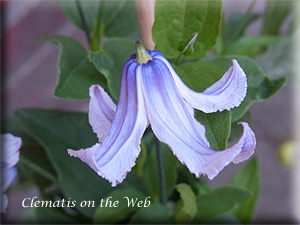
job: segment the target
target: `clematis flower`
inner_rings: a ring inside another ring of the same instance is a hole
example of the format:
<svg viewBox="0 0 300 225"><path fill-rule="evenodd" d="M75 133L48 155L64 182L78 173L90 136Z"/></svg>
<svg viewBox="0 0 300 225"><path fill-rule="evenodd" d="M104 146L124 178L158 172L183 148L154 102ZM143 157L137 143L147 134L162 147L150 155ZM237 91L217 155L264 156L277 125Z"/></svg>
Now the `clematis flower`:
<svg viewBox="0 0 300 225"><path fill-rule="evenodd" d="M117 107L106 92L98 84L90 87L89 121L99 140L94 146L76 151L68 149L69 154L79 158L86 163L100 176L108 180L114 186L122 182L135 164L136 159L141 151L140 147L141 139L149 123L158 140L168 145L180 162L186 166L198 178L202 173L212 180L225 166L232 162L238 163L248 159L254 152L256 144L255 135L246 122L239 123L244 129L243 134L237 144L223 151L216 151L212 150L205 136L205 128L194 117L194 108L207 113L226 110L239 106L246 94L247 86L246 75L236 60L232 60L233 64L221 79L201 93L194 92L185 85L162 53L156 50L152 51L145 50L141 43L136 42L137 54L133 54L123 67L119 102Z"/></svg>
<svg viewBox="0 0 300 225"><path fill-rule="evenodd" d="M17 174L17 169L15 165L16 165L19 160L19 150L21 146L22 142L21 138L13 136L13 135L8 133L6 134L1 134L1 170L2 174L1 183L1 213L4 213L6 211L8 200L7 201L7 196L4 194L15 178Z"/></svg>

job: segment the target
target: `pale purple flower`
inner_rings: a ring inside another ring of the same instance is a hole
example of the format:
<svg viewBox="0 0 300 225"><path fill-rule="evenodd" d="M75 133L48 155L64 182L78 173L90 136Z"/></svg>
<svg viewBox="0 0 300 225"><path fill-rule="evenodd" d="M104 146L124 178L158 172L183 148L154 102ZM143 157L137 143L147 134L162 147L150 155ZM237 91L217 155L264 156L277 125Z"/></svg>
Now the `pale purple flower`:
<svg viewBox="0 0 300 225"><path fill-rule="evenodd" d="M114 186L122 182L135 164L136 159L140 152L141 139L145 130L149 124L157 138L162 142L167 144L182 164L186 165L190 171L198 177L203 174L212 179L226 166L231 162L238 163L248 159L254 152L256 141L254 133L245 122L239 123L244 127L244 132L238 143L224 151L216 151L212 150L205 136L205 128L194 117L194 108L207 113L226 110L239 106L246 94L247 86L246 75L236 60L232 60L233 64L221 79L201 93L194 92L185 85L161 52L156 50L144 52L148 58L142 63L137 58L136 54L132 55L123 68L120 95L118 106L116 106L106 92L98 85L90 86L89 121L99 140L97 144L89 148L76 151L69 149L69 154L79 158L87 164L102 177L108 180Z"/></svg>
<svg viewBox="0 0 300 225"><path fill-rule="evenodd" d="M2 176L1 181L1 213L5 212L7 207L7 196L4 194L15 178L17 174L17 169L15 165L16 165L19 160L19 150L21 146L22 142L21 138L13 136L13 135L8 133L6 134L1 134L1 172Z"/></svg>

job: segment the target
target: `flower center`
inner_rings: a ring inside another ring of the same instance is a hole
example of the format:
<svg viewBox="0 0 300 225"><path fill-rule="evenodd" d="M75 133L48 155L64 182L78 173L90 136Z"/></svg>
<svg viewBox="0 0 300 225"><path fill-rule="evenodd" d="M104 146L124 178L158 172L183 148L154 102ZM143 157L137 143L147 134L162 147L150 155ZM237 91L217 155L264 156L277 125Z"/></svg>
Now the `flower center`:
<svg viewBox="0 0 300 225"><path fill-rule="evenodd" d="M147 52L143 44L140 40L136 40L135 42L135 46L137 54L137 56L135 60L137 62L140 64L145 64L150 60L152 60L152 58Z"/></svg>

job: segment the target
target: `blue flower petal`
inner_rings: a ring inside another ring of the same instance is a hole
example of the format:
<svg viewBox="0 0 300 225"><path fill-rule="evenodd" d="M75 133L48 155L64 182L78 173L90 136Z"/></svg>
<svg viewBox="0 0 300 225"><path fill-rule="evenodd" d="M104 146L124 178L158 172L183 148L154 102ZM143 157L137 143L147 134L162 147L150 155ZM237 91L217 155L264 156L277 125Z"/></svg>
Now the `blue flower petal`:
<svg viewBox="0 0 300 225"><path fill-rule="evenodd" d="M8 204L7 196L4 194L8 188L12 183L17 175L17 169L15 165L16 165L19 160L19 150L22 144L22 139L18 137L16 137L11 134L7 133L8 134L1 134L1 142L2 146L1 151L1 172L3 177L1 180L1 213L5 213L6 212L7 202Z"/></svg>
<svg viewBox="0 0 300 225"><path fill-rule="evenodd" d="M246 75L236 60L232 60L233 66L225 73L221 79L208 88L202 93L193 91L185 85L167 60L162 56L157 56L157 58L161 59L168 67L173 76L173 77L181 95L191 106L206 113L210 113L218 111L229 110L232 108L239 106L244 99L246 95L247 89L247 80Z"/></svg>
<svg viewBox="0 0 300 225"><path fill-rule="evenodd" d="M226 166L232 162L238 162L246 160L254 153L255 143L255 137L253 132L246 123L242 123L244 130L244 134L238 143L231 148L221 151L215 151L210 148L205 135L205 129L193 116L188 109L177 87L170 70L164 62L159 57L155 58L143 67L143 88L148 116L151 126L153 131L160 141L168 145L180 161L187 166L191 173L193 173L198 177L202 174L207 175L211 180Z"/></svg>
<svg viewBox="0 0 300 225"><path fill-rule="evenodd" d="M22 142L21 138L13 136L13 135L8 133L6 134L1 134L2 151L1 152L1 163L4 162L7 168L8 169L16 165L19 160L19 150L21 146ZM4 169L6 168L1 168Z"/></svg>
<svg viewBox="0 0 300 225"><path fill-rule="evenodd" d="M12 183L17 175L17 168L14 166L4 171L3 176L4 179L2 180L1 185L1 191L3 194Z"/></svg>
<svg viewBox="0 0 300 225"><path fill-rule="evenodd" d="M109 96L104 90L103 88L98 85L92 85L90 88L89 92L90 96L89 113L89 122L91 125L93 129L94 133L96 133L100 143L102 143L106 137L108 133L111 126L113 120L115 116L116 106L112 100Z"/></svg>
<svg viewBox="0 0 300 225"><path fill-rule="evenodd" d="M141 66L132 59L131 59L124 66L122 74L121 92L119 101L115 116L108 133L102 145L103 146L97 145L85 150L89 153L83 153L84 149L79 154L69 149L69 154L80 158L87 163L101 176L111 182L112 186L116 186L116 184L121 183L134 165L140 151L140 145L142 136L148 124L147 114L145 108L141 87ZM99 114L100 118L103 118L103 114ZM95 98L95 96L91 96L91 98Z"/></svg>

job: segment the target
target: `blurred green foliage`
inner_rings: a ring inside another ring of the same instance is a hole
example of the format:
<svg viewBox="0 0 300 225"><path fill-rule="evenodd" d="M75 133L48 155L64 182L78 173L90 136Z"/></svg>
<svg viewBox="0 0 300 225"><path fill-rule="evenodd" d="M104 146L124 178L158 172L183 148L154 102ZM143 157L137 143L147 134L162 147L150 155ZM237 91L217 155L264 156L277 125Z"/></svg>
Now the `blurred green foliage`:
<svg viewBox="0 0 300 225"><path fill-rule="evenodd" d="M45 200L70 199L77 202L75 208L38 208L36 212L39 223L181 223L234 222L250 223L259 193L259 169L256 157L247 163L232 179L229 184L222 187L212 188L202 176L198 179L180 164L167 146L163 145L162 149L168 200L166 206L159 203L160 190L156 157L153 134L147 129L142 142L142 153L138 159L137 164L122 184L114 188L78 159L67 156L67 148L78 149L91 146L97 141L85 113L67 112L57 110L23 109L16 112L15 117L5 122L5 131L21 137L23 141L19 165L20 175L19 182L30 183L39 188L41 198ZM189 1L173 0L171 5L169 1L156 0L155 21L153 28L153 38L157 48L172 62L177 72L188 86L196 91L203 91L221 77L231 65L231 59L237 59L248 78L248 90L246 98L240 106L230 111L207 114L198 111L195 116L206 128L206 135L213 149L220 150L225 149L232 129L232 140L240 132L235 123L242 118L249 120L250 116L248 109L255 101L262 101L272 96L285 84L286 79L277 77L272 81L265 75L253 58L257 56L262 57L273 47L281 44L285 34L280 35L280 28L292 10L291 1L269 1L263 14L253 14L252 9L255 2L250 6L246 14L234 14L227 20L222 19L222 1L203 1L197 0ZM88 98L88 89L91 84L100 84L117 101L119 94L122 66L134 51L133 39L137 37L137 28L133 1L111 1L107 0L95 1L70 1L60 0L60 4L65 15L86 34L91 50L86 50L82 44L68 37L56 36L43 37L38 40L49 41L59 44L61 51L58 61L60 73L54 95L61 98L82 99ZM116 208L107 208L99 206L100 200L110 198L123 202L125 196L142 200L149 196L152 204L148 207L129 207L124 203ZM259 35L255 37L246 36L247 27L259 19L263 20L263 26ZM80 207L80 202L86 200L95 201L95 207ZM275 63L280 63L284 59L278 56ZM209 52L215 56L206 57Z"/></svg>

